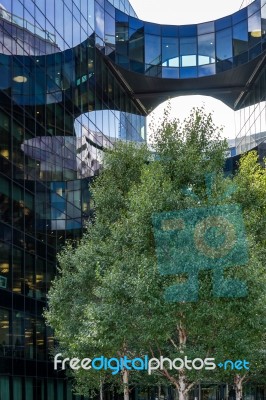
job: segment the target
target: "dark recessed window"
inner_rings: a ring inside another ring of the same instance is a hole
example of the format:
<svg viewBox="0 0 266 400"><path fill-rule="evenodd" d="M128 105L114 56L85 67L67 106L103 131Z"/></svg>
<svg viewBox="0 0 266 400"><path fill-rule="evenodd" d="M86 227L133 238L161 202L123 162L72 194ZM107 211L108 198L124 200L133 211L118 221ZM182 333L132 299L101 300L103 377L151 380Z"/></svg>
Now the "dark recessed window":
<svg viewBox="0 0 266 400"><path fill-rule="evenodd" d="M168 36L173 37L178 36L178 31L179 31L177 26L167 25L163 25L161 28L162 37L163 36Z"/></svg>
<svg viewBox="0 0 266 400"><path fill-rule="evenodd" d="M197 77L197 67L188 67L184 68L180 68L180 78L193 78Z"/></svg>
<svg viewBox="0 0 266 400"><path fill-rule="evenodd" d="M177 79L179 78L179 70L180 69L176 68L163 67L162 70L162 78L166 78Z"/></svg>
<svg viewBox="0 0 266 400"><path fill-rule="evenodd" d="M161 36L149 35L145 35L145 62L146 64L157 65L161 62Z"/></svg>
<svg viewBox="0 0 266 400"><path fill-rule="evenodd" d="M158 24L153 23L145 22L144 28L145 33L153 35L161 35L161 26Z"/></svg>
<svg viewBox="0 0 266 400"><path fill-rule="evenodd" d="M238 11L232 15L232 23L235 24L236 24L246 19L247 19L247 10L248 9L244 8L243 9Z"/></svg>
<svg viewBox="0 0 266 400"><path fill-rule="evenodd" d="M225 60L232 57L232 30L230 27L229 29L225 29L216 33L216 56L218 61L221 60Z"/></svg>
<svg viewBox="0 0 266 400"><path fill-rule="evenodd" d="M184 25L179 27L179 32L180 36L185 37L189 36L193 36L197 35L197 25Z"/></svg>
<svg viewBox="0 0 266 400"><path fill-rule="evenodd" d="M215 29L216 31L225 29L226 28L230 27L232 23L231 18L231 16L226 16L228 17L221 18L215 21Z"/></svg>

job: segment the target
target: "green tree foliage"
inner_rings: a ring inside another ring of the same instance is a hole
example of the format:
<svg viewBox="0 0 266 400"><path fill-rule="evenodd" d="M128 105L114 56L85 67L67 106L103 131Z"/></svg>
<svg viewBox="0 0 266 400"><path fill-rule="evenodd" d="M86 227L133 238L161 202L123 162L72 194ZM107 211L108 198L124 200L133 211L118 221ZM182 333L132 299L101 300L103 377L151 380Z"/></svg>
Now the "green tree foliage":
<svg viewBox="0 0 266 400"><path fill-rule="evenodd" d="M95 219L89 226L78 246L67 245L58 257L60 268L49 294L49 309L46 313L47 322L55 329L55 335L59 342L61 351L65 356L82 358L103 355L107 357L157 357L182 358L186 356L190 359L212 357L221 362L227 359L250 361L250 370L236 370L217 368L213 371L187 369L171 370L166 362L162 370L157 370L150 376L145 372L123 370L117 375L112 375L110 371L77 371L75 375L80 393L87 394L89 390L107 384L122 388L126 400L134 384L158 385L163 383L174 386L178 392L180 400L187 398L189 390L200 381L217 382L221 381L234 382L240 399L244 378L258 377L262 370L265 317L265 270L263 264L265 248L265 170L258 165L255 154L249 155L241 161L239 173L233 179L237 189L232 191L232 179L225 178L222 171L227 146L210 115L205 113L203 109L193 109L188 119L182 124L177 120L170 121L167 109L161 125L156 131L153 138L155 153L153 158L146 147L120 143L106 153L104 171L93 183L92 192L95 205ZM198 301L165 301L164 291L170 286L184 283L187 275L164 275L159 272L152 219L155 213L169 212L221 206L236 203L242 205L249 247L249 260L246 266L234 266L225 271L225 279L237 278L248 285L248 295L244 297L219 297L212 289L214 279L212 270L197 272L199 280Z"/></svg>

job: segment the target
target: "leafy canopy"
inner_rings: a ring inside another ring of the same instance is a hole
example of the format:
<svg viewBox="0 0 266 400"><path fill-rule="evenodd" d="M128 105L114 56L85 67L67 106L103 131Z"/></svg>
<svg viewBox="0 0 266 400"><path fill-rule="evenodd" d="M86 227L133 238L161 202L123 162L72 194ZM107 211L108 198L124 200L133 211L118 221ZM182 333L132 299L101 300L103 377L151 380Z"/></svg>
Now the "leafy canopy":
<svg viewBox="0 0 266 400"><path fill-rule="evenodd" d="M204 109L194 109L182 125L177 119L169 121L169 111L166 110L161 126L154 130L153 144L155 153L153 157L145 145L139 146L127 143L117 143L112 150L105 153L105 167L100 176L96 178L91 188L95 209L94 221L90 223L78 246L67 245L58 257L60 266L59 273L49 293L49 309L46 313L47 322L54 328L62 352L69 357L83 357L128 355L130 358L147 354L174 358L186 355L190 358L214 357L222 362L225 358L254 360L250 374L258 375L262 364L263 329L265 325L265 273L263 263L265 248L265 191L266 185L265 170L258 165L255 154L248 155L241 162L239 172L233 179L237 189L233 194L232 179L223 176L223 168L227 146L210 115L205 113ZM199 272L199 299L195 302L165 302L164 292L169 286L184 282L187 277L180 275L164 275L159 272L152 220L153 214L237 203L242 204L244 218L249 244L249 263L244 267L235 266L225 271L226 278L237 277L248 284L248 296L241 298L225 298L213 296L212 289L213 279L211 270ZM80 392L85 393L85 389L99 385L100 379L119 386L119 379L106 371L103 376L91 371L76 372ZM216 370L212 375L210 371L193 371L186 371L186 387L202 380L231 379L235 371ZM138 373L131 373L131 382L151 384L162 381L179 385L180 371L170 371L170 378L160 371L151 377Z"/></svg>

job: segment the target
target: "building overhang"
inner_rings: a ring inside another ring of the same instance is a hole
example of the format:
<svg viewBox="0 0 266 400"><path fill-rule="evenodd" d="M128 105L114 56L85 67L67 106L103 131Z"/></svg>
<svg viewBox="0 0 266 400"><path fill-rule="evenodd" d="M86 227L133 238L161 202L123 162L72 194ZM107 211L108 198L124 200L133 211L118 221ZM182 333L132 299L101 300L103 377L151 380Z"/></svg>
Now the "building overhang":
<svg viewBox="0 0 266 400"><path fill-rule="evenodd" d="M148 114L161 103L171 98L188 95L201 95L210 96L219 100L234 110L241 108L241 104L238 100L248 89L250 77L258 74L266 63L266 51L251 61L226 71L218 73L214 75L187 79L172 79L152 77L126 70L116 64L114 69L117 69L131 88L135 99L141 102L147 111Z"/></svg>

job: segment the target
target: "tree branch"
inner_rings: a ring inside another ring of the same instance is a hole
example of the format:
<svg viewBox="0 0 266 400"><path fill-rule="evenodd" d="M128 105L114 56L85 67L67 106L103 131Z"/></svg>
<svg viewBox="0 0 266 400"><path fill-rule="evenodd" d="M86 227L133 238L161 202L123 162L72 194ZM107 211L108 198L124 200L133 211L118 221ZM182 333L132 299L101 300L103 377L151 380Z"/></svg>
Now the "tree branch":
<svg viewBox="0 0 266 400"><path fill-rule="evenodd" d="M175 378L171 376L167 370L168 369L163 368L163 373L170 382L174 384L177 389L181 389L180 388L178 381Z"/></svg>
<svg viewBox="0 0 266 400"><path fill-rule="evenodd" d="M198 384L197 380L196 382L192 382L191 385L190 383L184 392L185 393L189 392L190 389L197 384Z"/></svg>
<svg viewBox="0 0 266 400"><path fill-rule="evenodd" d="M179 348L176 344L172 338L169 339L173 346L178 350L179 350Z"/></svg>

